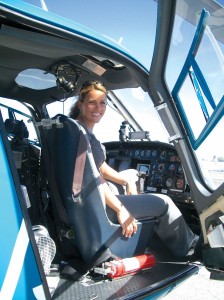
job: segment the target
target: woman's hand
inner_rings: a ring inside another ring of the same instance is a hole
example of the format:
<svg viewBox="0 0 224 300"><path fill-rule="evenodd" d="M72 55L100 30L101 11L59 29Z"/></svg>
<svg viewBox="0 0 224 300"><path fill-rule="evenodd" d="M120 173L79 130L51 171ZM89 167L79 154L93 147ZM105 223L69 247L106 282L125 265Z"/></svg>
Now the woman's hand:
<svg viewBox="0 0 224 300"><path fill-rule="evenodd" d="M133 182L128 181L130 182L126 182L125 189L126 187L126 194L129 195L133 195L138 194L136 184L133 180Z"/></svg>
<svg viewBox="0 0 224 300"><path fill-rule="evenodd" d="M101 176L102 175L104 179L109 180L120 185L124 186L126 190L126 194L129 195L139 194L138 193L136 183L137 179L138 180L137 174L138 172L136 170L132 169L127 170L119 172L118 172L112 168L105 162L104 161L100 167Z"/></svg>
<svg viewBox="0 0 224 300"><path fill-rule="evenodd" d="M134 218L124 206L121 202L110 189L104 178L101 178L102 182L104 193L106 204L110 207L116 212L118 220L122 228L122 234L126 237L130 237L137 232L137 222Z"/></svg>
<svg viewBox="0 0 224 300"><path fill-rule="evenodd" d="M117 214L117 216L118 220L122 227L122 234L126 237L130 238L132 235L136 233L137 229L137 222L134 218L123 205L122 208Z"/></svg>

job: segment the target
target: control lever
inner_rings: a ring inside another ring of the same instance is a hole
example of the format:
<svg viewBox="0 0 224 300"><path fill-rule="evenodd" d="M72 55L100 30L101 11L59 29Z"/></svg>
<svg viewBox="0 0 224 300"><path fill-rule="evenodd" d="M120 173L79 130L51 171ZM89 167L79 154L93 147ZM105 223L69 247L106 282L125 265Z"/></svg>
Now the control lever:
<svg viewBox="0 0 224 300"><path fill-rule="evenodd" d="M144 193L144 186L146 175L146 173L144 172L139 172L137 173L138 179L138 180L136 184L137 186L137 190L138 194L140 194Z"/></svg>

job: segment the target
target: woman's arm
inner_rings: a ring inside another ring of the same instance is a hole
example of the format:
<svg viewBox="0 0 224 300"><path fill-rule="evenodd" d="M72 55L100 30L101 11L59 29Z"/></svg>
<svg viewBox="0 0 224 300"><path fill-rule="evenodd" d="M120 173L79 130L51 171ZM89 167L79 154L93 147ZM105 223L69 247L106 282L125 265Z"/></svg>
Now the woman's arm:
<svg viewBox="0 0 224 300"><path fill-rule="evenodd" d="M137 232L137 223L133 216L132 216L120 201L111 191L106 182L103 178L102 180L103 188L104 189L104 193L106 204L116 212L118 220L122 227L122 234L126 237L130 237Z"/></svg>
<svg viewBox="0 0 224 300"><path fill-rule="evenodd" d="M127 194L131 195L132 194L137 194L137 190L136 185L134 181L127 181L127 179L121 174L112 168L105 162L104 161L100 168L100 171L103 177L104 178L111 181L126 187L126 190Z"/></svg>

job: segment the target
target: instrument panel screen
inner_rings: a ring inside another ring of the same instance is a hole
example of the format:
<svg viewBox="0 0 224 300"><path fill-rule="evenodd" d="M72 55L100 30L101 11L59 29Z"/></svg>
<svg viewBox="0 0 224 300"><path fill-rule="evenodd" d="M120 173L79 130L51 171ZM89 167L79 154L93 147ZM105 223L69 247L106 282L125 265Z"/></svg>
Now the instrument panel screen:
<svg viewBox="0 0 224 300"><path fill-rule="evenodd" d="M150 165L148 164L137 164L137 169L138 171L144 173L147 177L149 175Z"/></svg>

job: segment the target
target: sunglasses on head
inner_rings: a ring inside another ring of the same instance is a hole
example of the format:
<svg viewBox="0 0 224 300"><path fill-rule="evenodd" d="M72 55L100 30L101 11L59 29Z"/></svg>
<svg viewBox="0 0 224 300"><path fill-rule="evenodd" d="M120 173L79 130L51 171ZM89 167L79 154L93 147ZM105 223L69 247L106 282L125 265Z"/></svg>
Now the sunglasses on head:
<svg viewBox="0 0 224 300"><path fill-rule="evenodd" d="M95 84L103 86L105 89L105 85L101 82L96 80L92 80L84 82L81 88L82 89L85 87L94 85Z"/></svg>

